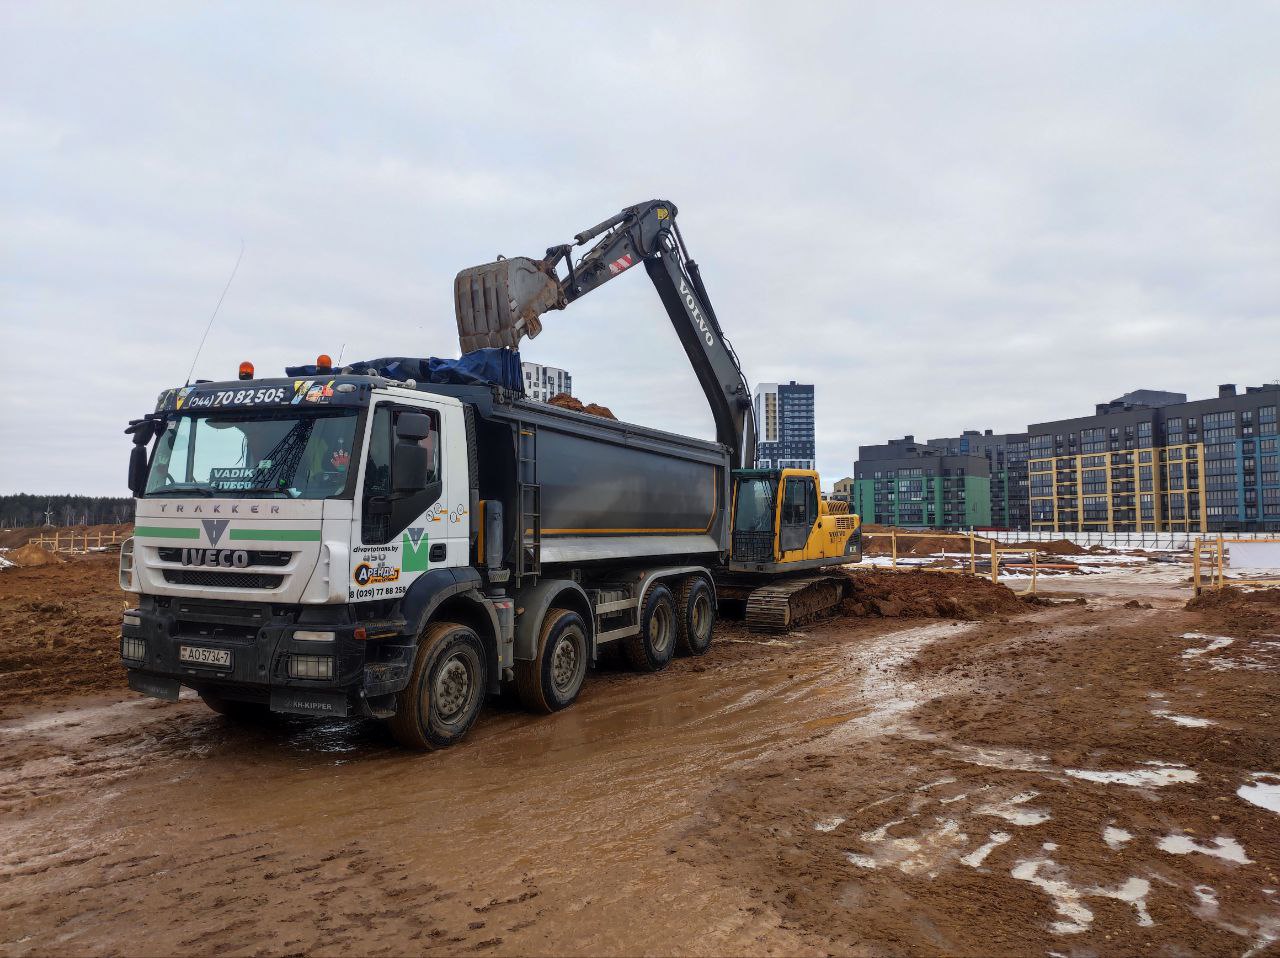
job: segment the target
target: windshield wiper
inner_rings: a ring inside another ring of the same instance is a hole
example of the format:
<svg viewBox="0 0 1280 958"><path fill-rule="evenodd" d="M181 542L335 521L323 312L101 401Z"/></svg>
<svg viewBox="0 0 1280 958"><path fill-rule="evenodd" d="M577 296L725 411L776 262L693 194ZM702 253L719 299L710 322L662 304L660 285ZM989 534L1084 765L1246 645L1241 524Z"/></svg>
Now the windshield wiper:
<svg viewBox="0 0 1280 958"><path fill-rule="evenodd" d="M172 494L194 493L209 497L213 497L216 493L208 487L195 483L183 483L164 486L146 493L146 496L164 496Z"/></svg>

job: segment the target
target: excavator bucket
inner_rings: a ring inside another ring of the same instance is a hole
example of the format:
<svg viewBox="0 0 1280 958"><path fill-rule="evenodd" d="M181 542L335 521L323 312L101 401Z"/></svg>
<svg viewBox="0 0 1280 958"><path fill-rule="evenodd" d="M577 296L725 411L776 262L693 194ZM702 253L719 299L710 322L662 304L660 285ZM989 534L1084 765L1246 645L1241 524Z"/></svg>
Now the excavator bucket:
<svg viewBox="0 0 1280 958"><path fill-rule="evenodd" d="M540 315L548 310L561 308L565 305L556 277L544 262L524 257L513 257L459 271L455 280L455 307L461 349L464 353L483 347L500 347L517 348L522 336L535 337L541 332Z"/></svg>

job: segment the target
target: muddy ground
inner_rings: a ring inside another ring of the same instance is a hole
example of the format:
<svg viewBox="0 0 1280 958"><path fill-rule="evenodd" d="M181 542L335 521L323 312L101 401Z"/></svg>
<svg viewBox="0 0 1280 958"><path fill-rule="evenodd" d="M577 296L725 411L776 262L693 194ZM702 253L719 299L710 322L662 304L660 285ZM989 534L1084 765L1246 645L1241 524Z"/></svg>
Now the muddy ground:
<svg viewBox="0 0 1280 958"><path fill-rule="evenodd" d="M296 720L249 728L230 723L189 700L167 706L119 690L113 561L99 558L0 573L0 677L6 714L0 722L0 954L374 953L585 954L1271 954L1280 935L1280 818L1274 807L1279 768L1280 606L1233 596L1186 611L1181 573L1131 568L1041 586L1070 591L1048 606L953 599L955 607L887 594L870 578L858 601L869 618L841 618L774 640L724 626L711 652L650 677L602 668L572 709L548 719L495 704L462 747L428 756L400 752L379 726ZM29 656L74 631L99 658L63 662L86 694L73 695Z"/></svg>

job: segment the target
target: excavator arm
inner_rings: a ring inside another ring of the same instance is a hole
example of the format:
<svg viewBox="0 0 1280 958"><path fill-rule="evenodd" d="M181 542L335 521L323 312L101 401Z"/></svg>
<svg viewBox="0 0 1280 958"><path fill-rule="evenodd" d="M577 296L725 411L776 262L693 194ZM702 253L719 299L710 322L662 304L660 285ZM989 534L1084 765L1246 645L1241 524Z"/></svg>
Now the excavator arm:
<svg viewBox="0 0 1280 958"><path fill-rule="evenodd" d="M483 347L517 347L523 336L534 337L542 330L541 316L548 311L563 308L641 262L659 295L711 407L719 441L730 448L735 466L749 468L755 464L756 434L751 394L737 357L723 333L710 302L696 262L688 256L675 221L677 208L667 201L655 200L628 208L574 237L573 243L549 248L543 260L515 257L461 271L455 281L455 305L461 346L464 352ZM573 250L599 238L575 264ZM557 273L562 262L567 275Z"/></svg>

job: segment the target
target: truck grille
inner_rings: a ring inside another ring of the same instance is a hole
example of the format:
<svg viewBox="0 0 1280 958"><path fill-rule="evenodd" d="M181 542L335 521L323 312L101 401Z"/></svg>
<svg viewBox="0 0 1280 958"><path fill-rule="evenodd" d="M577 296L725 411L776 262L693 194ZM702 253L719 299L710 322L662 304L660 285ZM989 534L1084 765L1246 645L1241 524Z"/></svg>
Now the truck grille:
<svg viewBox="0 0 1280 958"><path fill-rule="evenodd" d="M164 569L165 581L171 584L205 586L209 587L268 590L278 588L283 580L283 576L278 574L226 571L183 569Z"/></svg>
<svg viewBox="0 0 1280 958"><path fill-rule="evenodd" d="M289 551L269 550L247 550L249 564L253 566L280 567L287 565L295 554ZM159 547L157 551L160 559L165 562L182 563L183 547ZM194 550L202 552L205 550Z"/></svg>

